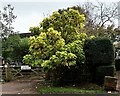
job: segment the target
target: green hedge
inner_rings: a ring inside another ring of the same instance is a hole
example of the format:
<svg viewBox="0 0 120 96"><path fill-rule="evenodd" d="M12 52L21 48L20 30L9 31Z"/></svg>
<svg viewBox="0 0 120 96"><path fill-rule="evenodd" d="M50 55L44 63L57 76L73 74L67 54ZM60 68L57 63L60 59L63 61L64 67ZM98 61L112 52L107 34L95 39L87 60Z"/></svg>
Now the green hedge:
<svg viewBox="0 0 120 96"><path fill-rule="evenodd" d="M109 39L105 38L96 38L92 39L89 39L85 41L83 51L84 49L86 61L86 65L87 65L90 72L91 73L92 81L99 84L103 84L104 78L104 76L114 76L115 70L114 55L114 48L112 43Z"/></svg>
<svg viewBox="0 0 120 96"><path fill-rule="evenodd" d="M115 60L115 63L116 71L120 71L120 59L116 59L118 60Z"/></svg>
<svg viewBox="0 0 120 96"><path fill-rule="evenodd" d="M76 84L83 82L87 82L91 81L91 75L86 67L87 66L83 64L82 66L72 66L69 68L65 66L61 65L61 66L56 67L56 69L50 70L48 74L47 75L48 79L47 77L46 80L51 80L54 86L63 86L69 84L73 84L78 83Z"/></svg>
<svg viewBox="0 0 120 96"><path fill-rule="evenodd" d="M112 65L114 61L114 49L112 43L109 39L105 38L96 38L92 39L89 39L85 41L84 48L85 55L86 59L86 64L87 62L88 66L95 68L101 66L103 66Z"/></svg>
<svg viewBox="0 0 120 96"><path fill-rule="evenodd" d="M96 83L101 84L105 83L104 82L104 77L107 76L114 76L115 74L115 66L113 65L109 65L111 66L101 66L97 68L96 69L96 76L95 77L96 81L95 79Z"/></svg>

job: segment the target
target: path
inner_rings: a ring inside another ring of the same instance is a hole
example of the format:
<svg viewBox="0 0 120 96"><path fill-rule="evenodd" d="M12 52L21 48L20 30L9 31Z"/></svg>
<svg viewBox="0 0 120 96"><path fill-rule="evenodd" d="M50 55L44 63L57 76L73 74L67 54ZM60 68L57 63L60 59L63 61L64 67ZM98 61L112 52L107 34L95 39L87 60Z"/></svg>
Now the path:
<svg viewBox="0 0 120 96"><path fill-rule="evenodd" d="M44 80L42 76L40 79L40 76L33 76L32 78L28 78L20 79L13 81L1 84L0 85L1 87L2 85L2 90L0 90L0 94L37 94L36 89L38 84L44 82Z"/></svg>
<svg viewBox="0 0 120 96"><path fill-rule="evenodd" d="M2 94L35 94L36 92L35 91L37 82L35 81L14 81L12 82L7 83L3 84L2 85Z"/></svg>

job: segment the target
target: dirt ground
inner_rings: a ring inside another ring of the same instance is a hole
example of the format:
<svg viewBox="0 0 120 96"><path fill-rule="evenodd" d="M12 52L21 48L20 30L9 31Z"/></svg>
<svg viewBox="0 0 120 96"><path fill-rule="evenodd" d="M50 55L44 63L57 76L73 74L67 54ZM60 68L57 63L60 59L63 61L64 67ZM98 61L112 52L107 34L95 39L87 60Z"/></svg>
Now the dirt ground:
<svg viewBox="0 0 120 96"><path fill-rule="evenodd" d="M19 81L12 81L14 82L10 82L8 83L2 84L2 94L31 94L36 93L34 91L35 87L36 86L34 86L36 82L34 81L31 82L27 81L25 82L24 80L23 82Z"/></svg>
<svg viewBox="0 0 120 96"><path fill-rule="evenodd" d="M33 77L34 78L31 78L27 79L29 78L20 79L13 81L5 83L0 84L1 87L2 85L2 90L0 90L0 94L37 94L36 89L38 84L39 86L41 82L41 85L44 81L44 79L43 78ZM119 91L120 93L120 72L119 70L116 74L116 76L118 79L118 84L117 88Z"/></svg>
<svg viewBox="0 0 120 96"><path fill-rule="evenodd" d="M39 86L41 82L41 85L44 81L43 76L33 76L31 77L27 76L29 77L26 76L21 78L20 78L13 81L2 83L0 85L2 88L2 90L0 90L0 94L37 94L36 90L37 86L38 84Z"/></svg>
<svg viewBox="0 0 120 96"><path fill-rule="evenodd" d="M117 80L118 78L117 84L118 82L117 87L118 91L120 92L120 71L117 71L116 74Z"/></svg>

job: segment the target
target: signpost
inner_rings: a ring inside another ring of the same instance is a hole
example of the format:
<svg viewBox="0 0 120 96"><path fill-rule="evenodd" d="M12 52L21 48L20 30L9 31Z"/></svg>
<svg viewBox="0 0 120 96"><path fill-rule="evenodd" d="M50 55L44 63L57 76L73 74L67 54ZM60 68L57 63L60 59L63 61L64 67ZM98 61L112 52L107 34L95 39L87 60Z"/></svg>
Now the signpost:
<svg viewBox="0 0 120 96"><path fill-rule="evenodd" d="M31 67L27 65L22 65L21 68L21 70L31 70Z"/></svg>

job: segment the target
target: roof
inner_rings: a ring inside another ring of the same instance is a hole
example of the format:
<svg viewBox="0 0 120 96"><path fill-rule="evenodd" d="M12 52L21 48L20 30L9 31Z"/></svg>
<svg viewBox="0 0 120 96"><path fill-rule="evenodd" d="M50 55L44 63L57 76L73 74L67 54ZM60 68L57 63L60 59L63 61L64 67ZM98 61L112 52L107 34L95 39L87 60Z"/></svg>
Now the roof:
<svg viewBox="0 0 120 96"><path fill-rule="evenodd" d="M19 33L19 34L21 38L28 37L32 36L32 33Z"/></svg>

